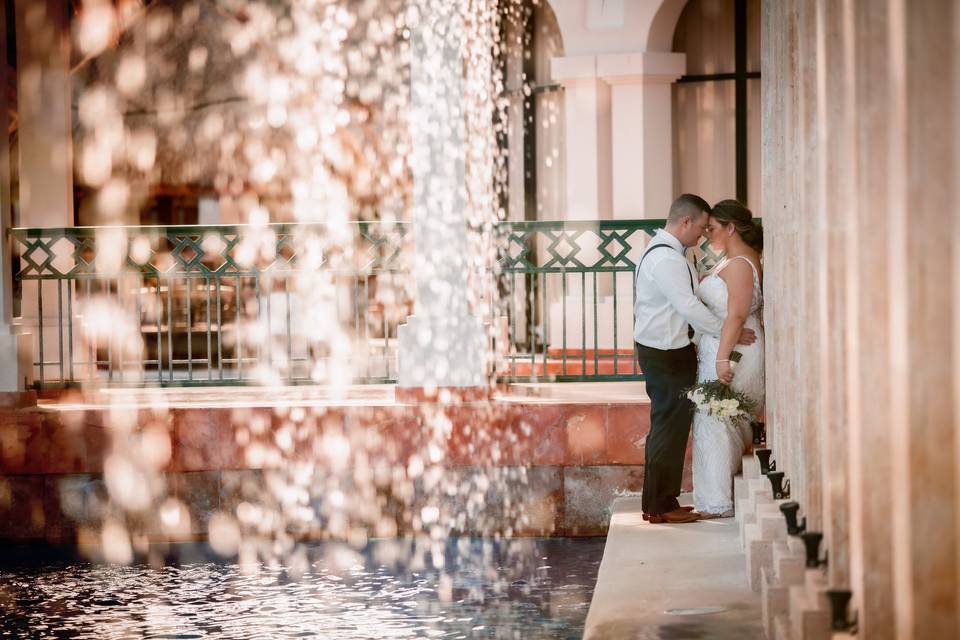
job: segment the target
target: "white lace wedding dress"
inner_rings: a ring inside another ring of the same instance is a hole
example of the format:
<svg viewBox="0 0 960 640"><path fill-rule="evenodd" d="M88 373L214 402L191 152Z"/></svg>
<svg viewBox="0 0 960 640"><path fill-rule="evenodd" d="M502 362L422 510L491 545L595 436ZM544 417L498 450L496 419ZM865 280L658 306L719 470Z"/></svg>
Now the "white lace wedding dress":
<svg viewBox="0 0 960 640"><path fill-rule="evenodd" d="M743 420L731 427L718 419L696 412L693 424L693 464L694 506L697 511L703 513L722 514L733 509L732 477L739 471L742 455L752 441L752 433L748 420ZM761 319L762 293L758 271L745 256L737 256L750 263L754 273L753 291L750 312L744 326L756 331L757 341L750 346L738 345L734 348L742 354L742 359L736 367L732 387L750 397L762 409L764 398L764 345ZM727 315L727 286L718 274L732 261L725 259L718 264L710 274L701 281L697 295L714 314L724 320ZM716 379L716 361L720 338L704 334L700 339L698 351L698 383Z"/></svg>

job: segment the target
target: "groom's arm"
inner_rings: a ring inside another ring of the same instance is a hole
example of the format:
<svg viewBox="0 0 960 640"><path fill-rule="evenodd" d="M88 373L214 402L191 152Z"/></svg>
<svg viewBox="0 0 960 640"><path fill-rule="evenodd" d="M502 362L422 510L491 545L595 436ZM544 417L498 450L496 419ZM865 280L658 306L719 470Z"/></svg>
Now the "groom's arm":
<svg viewBox="0 0 960 640"><path fill-rule="evenodd" d="M720 336L723 324L721 320L710 311L694 293L691 288L689 273L685 271L687 267L684 261L668 259L662 259L653 268L652 279L656 285L676 311L682 315L693 328L700 333Z"/></svg>

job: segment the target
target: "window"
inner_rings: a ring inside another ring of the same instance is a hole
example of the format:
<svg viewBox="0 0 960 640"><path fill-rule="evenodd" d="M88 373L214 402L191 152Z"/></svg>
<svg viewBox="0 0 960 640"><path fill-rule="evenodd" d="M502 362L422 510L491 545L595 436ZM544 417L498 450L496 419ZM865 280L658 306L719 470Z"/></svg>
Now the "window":
<svg viewBox="0 0 960 640"><path fill-rule="evenodd" d="M674 152L674 193L692 192L699 194L711 203L734 196L749 206L758 207L760 200L760 0L690 0L680 17L674 36L673 51L686 53L688 73L675 84L673 90Z"/></svg>

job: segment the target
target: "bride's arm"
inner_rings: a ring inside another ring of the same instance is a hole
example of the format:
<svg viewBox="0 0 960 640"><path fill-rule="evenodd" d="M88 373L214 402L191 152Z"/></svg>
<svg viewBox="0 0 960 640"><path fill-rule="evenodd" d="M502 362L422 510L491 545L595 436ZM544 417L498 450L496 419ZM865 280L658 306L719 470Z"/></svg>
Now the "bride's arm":
<svg viewBox="0 0 960 640"><path fill-rule="evenodd" d="M750 266L745 260L735 260L730 263L720 272L719 277L725 281L728 293L727 310L727 316L722 326L716 366L718 378L729 382L732 377L729 365L730 354L735 348L747 317L748 317L753 295L753 274Z"/></svg>

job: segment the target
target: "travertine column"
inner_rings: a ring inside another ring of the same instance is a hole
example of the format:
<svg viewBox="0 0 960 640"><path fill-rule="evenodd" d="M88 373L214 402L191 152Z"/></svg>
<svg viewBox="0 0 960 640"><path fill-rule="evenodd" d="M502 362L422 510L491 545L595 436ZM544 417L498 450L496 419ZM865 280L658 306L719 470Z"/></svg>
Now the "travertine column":
<svg viewBox="0 0 960 640"><path fill-rule="evenodd" d="M957 187L952 135L959 124L954 86L958 52L955 30L956 2L909 3L904 0L890 0L890 47L891 131L894 137L889 159L890 295L890 367L885 373L890 382L891 414L893 571L897 638L960 638L957 607L958 579L958 501L956 439L957 414L951 392L959 387L955 359L954 309L950 299L955 274L944 265L953 265L960 249L944 231L956 225Z"/></svg>
<svg viewBox="0 0 960 640"><path fill-rule="evenodd" d="M784 97L782 3L768 0L763 6L762 51L762 114L764 133L762 148L763 181L761 214L765 223L764 253L765 301L764 313L766 345L766 385L767 393L766 414L769 446L780 449L782 440L782 423L780 419L779 398L780 373L777 366L783 342L780 338L779 314L773 312L779 308L779 290L766 284L780 282L780 271L779 228L782 220L784 163L782 110Z"/></svg>
<svg viewBox="0 0 960 640"><path fill-rule="evenodd" d="M820 381L823 374L818 353L820 345L820 272L823 267L823 227L816 209L820 182L817 121L816 66L819 54L816 35L816 4L809 2L797 2L796 48L798 64L797 133L797 194L795 202L795 214L798 230L798 253L799 350L796 357L797 375L795 379L797 424L800 435L795 452L793 474L798 485L797 497L807 508L809 530L822 531L821 479L820 474L823 451Z"/></svg>
<svg viewBox="0 0 960 640"><path fill-rule="evenodd" d="M960 97L960 9L948 2L909 3L904 0L814 2L768 0L764 5L764 215L767 227L766 268L769 409L775 455L793 482L810 529L823 529L830 558L829 584L853 589L860 635L869 639L960 637L960 499L960 442L955 424L960 406L960 235L955 224L960 146L957 107Z"/></svg>
<svg viewBox="0 0 960 640"><path fill-rule="evenodd" d="M72 125L69 62L69 28L66 3L56 0L15 0L18 82L18 137L20 154L19 189L20 222L23 226L46 227L73 226L73 194Z"/></svg>
<svg viewBox="0 0 960 640"><path fill-rule="evenodd" d="M848 275L844 233L855 232L854 217L856 172L853 129L854 115L852 97L853 90L852 35L844 18L851 5L830 0L817 0L817 111L819 188L817 194L816 217L823 250L818 276L820 297L819 332L820 383L818 392L821 398L818 422L823 460L823 525L826 546L830 551L830 584L839 587L849 587L849 447L846 400L847 395L846 342L850 330L846 318L846 283Z"/></svg>
<svg viewBox="0 0 960 640"><path fill-rule="evenodd" d="M17 55L17 71L19 175L19 225L27 227L48 227L59 228L73 226L73 171L69 25L67 4L56 0L15 0L15 19ZM50 282L43 288L42 349L40 344L41 322L39 316L40 280L23 282L21 312L23 326L34 333L34 350L38 360L53 361L51 354L58 352L58 343L68 338L59 329L57 286ZM73 255L57 256L57 266L69 265Z"/></svg>
<svg viewBox="0 0 960 640"><path fill-rule="evenodd" d="M597 76L597 61L595 56L577 56L571 57L553 58L550 71L554 79L564 86L566 162L566 219L610 219L612 212L612 196L610 86Z"/></svg>
<svg viewBox="0 0 960 640"><path fill-rule="evenodd" d="M652 52L602 55L597 57L597 74L610 85L611 101L612 204L614 218L628 219L665 217L673 198L672 121L671 84L685 73L685 54Z"/></svg>
<svg viewBox="0 0 960 640"><path fill-rule="evenodd" d="M898 103L892 82L889 2L856 3L854 8L856 89L858 190L857 233L848 244L856 277L855 310L850 314L857 337L851 350L853 383L851 387L851 449L858 458L852 489L854 495L852 550L856 557L853 587L861 605L862 635L872 638L894 637L894 617L891 510L894 506L891 498L893 474L891 456L893 443L890 431L892 378L890 374L891 320L890 284L894 274L888 254L894 232L890 222L891 170L903 170L890 162L895 132L894 106Z"/></svg>
<svg viewBox="0 0 960 640"><path fill-rule="evenodd" d="M11 223L12 204L11 199L9 137L6 133L9 125L9 114L8 93L3 89L0 93L0 156L0 363L0 392L22 390L32 377L30 335L16 335L13 325L13 304L12 293L13 283L11 269L12 248L8 234ZM0 68L5 70L10 68L7 58L7 22L9 18L4 4L0 9Z"/></svg>

